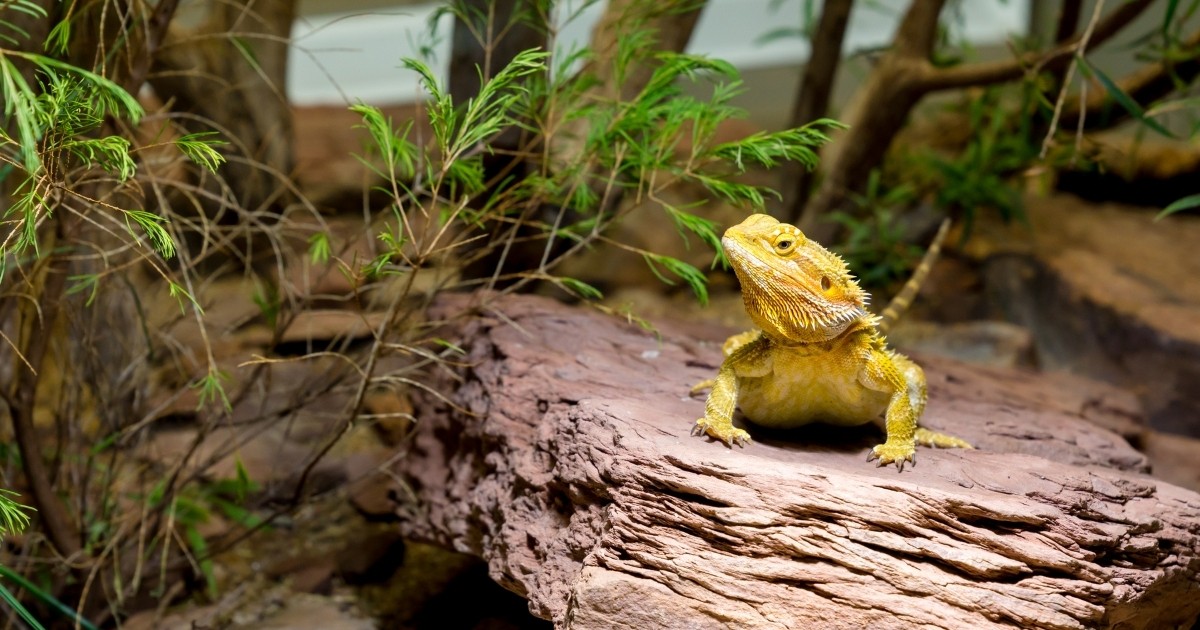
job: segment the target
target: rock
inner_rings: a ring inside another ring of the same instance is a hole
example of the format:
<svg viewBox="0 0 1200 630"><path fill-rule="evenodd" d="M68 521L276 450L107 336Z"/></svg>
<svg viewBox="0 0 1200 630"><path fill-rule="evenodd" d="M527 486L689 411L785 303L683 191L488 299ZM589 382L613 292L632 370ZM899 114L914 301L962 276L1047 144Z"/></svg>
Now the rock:
<svg viewBox="0 0 1200 630"><path fill-rule="evenodd" d="M1005 322L984 320L946 324L901 319L888 335L889 344L903 352L918 352L950 357L966 362L1005 368L1036 366L1032 336L1026 328Z"/></svg>
<svg viewBox="0 0 1200 630"><path fill-rule="evenodd" d="M1148 210L1110 204L1090 205L1066 194L1047 198L1029 197L1026 210L1032 229L1015 225L1004 228L980 221L980 235L966 250L982 263L987 295L993 316L1027 327L1032 332L1041 366L1108 381L1137 392L1146 411L1150 427L1200 438L1200 389L1192 386L1200 376L1200 282L1200 257L1195 256L1195 243L1200 242L1200 220L1193 216L1173 216L1157 222Z"/></svg>
<svg viewBox="0 0 1200 630"><path fill-rule="evenodd" d="M1200 493L1200 468L1197 464L1197 457L1200 452L1200 440L1151 430L1146 430L1140 437L1142 449L1150 460L1155 476L1169 482Z"/></svg>
<svg viewBox="0 0 1200 630"><path fill-rule="evenodd" d="M452 335L469 354L456 379L435 383L450 399L419 393L413 451L395 467L410 483L419 507L402 525L403 533L483 557L498 583L528 598L531 611L563 628L1041 627L1046 628L1153 628L1187 626L1200 614L1200 495L1143 475L1147 461L1120 438L1083 417L1116 413L1111 404L1087 405L1101 385L1084 392L1060 390L1079 380L1048 385L1036 374L980 368L943 359L925 361L932 392L927 424L960 435L981 447L974 451L921 449L913 469L877 468L865 461L866 449L881 438L876 429L770 433L751 427L754 443L736 450L689 434L704 404L685 395L692 384L711 375L720 357L719 345L674 337L666 324L659 337L614 318L532 297L497 297ZM432 317L446 317L478 297L442 297Z"/></svg>
<svg viewBox="0 0 1200 630"><path fill-rule="evenodd" d="M375 630L378 626L371 620L363 617L348 604L324 597L298 594L288 598L278 612L264 619L234 627L261 630L307 630L318 628L325 630Z"/></svg>
<svg viewBox="0 0 1200 630"><path fill-rule="evenodd" d="M352 453L345 458L344 464L349 481L345 487L350 502L360 514L369 519L394 519L398 502L393 498L393 488L392 479L385 474L387 462L391 459L383 456L385 452L376 450L372 452Z"/></svg>
<svg viewBox="0 0 1200 630"><path fill-rule="evenodd" d="M235 591L216 604L161 616L154 611L146 611L130 617L120 627L132 630L192 630L198 628L227 628L231 630L304 630L316 628L323 630L373 630L378 626L354 608L353 604L331 597L300 593L291 593L283 589L263 591Z"/></svg>

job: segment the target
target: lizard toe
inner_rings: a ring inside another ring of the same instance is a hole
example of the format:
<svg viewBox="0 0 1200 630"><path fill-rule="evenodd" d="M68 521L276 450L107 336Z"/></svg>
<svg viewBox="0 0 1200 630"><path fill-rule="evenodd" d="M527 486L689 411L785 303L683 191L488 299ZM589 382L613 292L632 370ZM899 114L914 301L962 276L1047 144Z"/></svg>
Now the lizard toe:
<svg viewBox="0 0 1200 630"><path fill-rule="evenodd" d="M742 447L751 441L749 434L743 430L735 428L730 422L720 423L713 422L706 418L700 418L692 430L692 435L707 435L723 443L731 448L735 445Z"/></svg>
<svg viewBox="0 0 1200 630"><path fill-rule="evenodd" d="M915 467L915 446L911 443L888 442L884 444L875 446L868 455L868 461L879 459L878 466L885 466L894 463L897 465L898 470L902 470L905 462L912 462Z"/></svg>

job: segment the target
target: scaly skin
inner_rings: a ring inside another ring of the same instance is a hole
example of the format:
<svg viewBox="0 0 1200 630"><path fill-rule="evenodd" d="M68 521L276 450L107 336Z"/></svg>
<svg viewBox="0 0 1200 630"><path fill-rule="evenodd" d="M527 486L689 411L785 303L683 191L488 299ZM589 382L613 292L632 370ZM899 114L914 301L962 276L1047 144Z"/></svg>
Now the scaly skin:
<svg viewBox="0 0 1200 630"><path fill-rule="evenodd" d="M754 424L777 428L792 428L815 421L854 426L882 418L887 440L872 449L867 461L878 459L880 466L895 463L901 471L906 461L915 464L915 445L972 448L966 441L917 427L926 403L926 382L922 369L906 357L887 348L884 336L877 328L880 319L866 311L866 296L840 258L804 236L799 229L758 213L726 231L722 243L741 284L745 307L758 329L730 337L724 345L725 357L715 379L698 385L693 392L711 385L703 416L694 429L730 445L750 442L750 435L732 425L735 406Z"/></svg>

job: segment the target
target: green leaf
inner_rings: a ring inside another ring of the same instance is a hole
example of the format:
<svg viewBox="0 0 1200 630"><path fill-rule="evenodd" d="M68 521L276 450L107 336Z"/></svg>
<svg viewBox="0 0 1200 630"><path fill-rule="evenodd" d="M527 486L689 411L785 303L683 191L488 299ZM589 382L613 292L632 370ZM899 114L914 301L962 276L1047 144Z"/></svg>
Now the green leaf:
<svg viewBox="0 0 1200 630"><path fill-rule="evenodd" d="M593 286L585 282L573 278L565 277L561 277L557 279L572 293L585 299L598 300L603 298L603 293Z"/></svg>
<svg viewBox="0 0 1200 630"><path fill-rule="evenodd" d="M103 113L110 113L116 115L123 115L136 125L145 112L134 96L130 94L113 81L95 73L48 56L16 51L8 51L4 54L23 58L33 63L51 76L55 76L54 70L77 76L94 89Z"/></svg>
<svg viewBox="0 0 1200 630"><path fill-rule="evenodd" d="M716 251L721 251L720 237L716 233L716 222L684 211L669 205L664 204L663 206L675 223L680 236L687 242L687 231L695 234Z"/></svg>
<svg viewBox="0 0 1200 630"><path fill-rule="evenodd" d="M278 316L282 308L282 299L279 289L275 284L270 282L262 283L256 282L256 287L251 299L259 309L269 328L274 329L278 320Z"/></svg>
<svg viewBox="0 0 1200 630"><path fill-rule="evenodd" d="M258 490L258 485L249 476L239 455L235 457L235 471L237 486L237 491L236 496L239 501L245 500L247 494Z"/></svg>
<svg viewBox="0 0 1200 630"><path fill-rule="evenodd" d="M312 263L319 265L327 263L331 256L331 247L329 234L325 232L316 232L309 237L308 242L309 246L308 255Z"/></svg>
<svg viewBox="0 0 1200 630"><path fill-rule="evenodd" d="M14 610L23 621L27 625L34 630L44 630L44 626L38 621L7 587L0 583L0 601L4 601L10 609Z"/></svg>
<svg viewBox="0 0 1200 630"><path fill-rule="evenodd" d="M1156 221L1175 213L1191 209L1200 207L1200 194L1194 194L1177 200L1166 207L1155 217Z"/></svg>
<svg viewBox="0 0 1200 630"><path fill-rule="evenodd" d="M707 280L703 273L692 265L681 260L668 256L650 253L645 253L644 257L650 269L660 280L669 285L675 285L674 281L662 274L658 268L660 265L667 271L678 277L688 284L702 305L708 304Z"/></svg>
<svg viewBox="0 0 1200 630"><path fill-rule="evenodd" d="M255 52L252 47L245 38L235 36L231 38L232 43L251 68L260 73L262 72L262 68Z"/></svg>
<svg viewBox="0 0 1200 630"><path fill-rule="evenodd" d="M1076 56L1082 72L1087 77L1095 77L1107 91L1110 97L1138 121L1161 135L1171 138L1177 137L1154 119L1147 116L1142 107L1127 93L1102 71L1090 65L1083 55Z"/></svg>
<svg viewBox="0 0 1200 630"><path fill-rule="evenodd" d="M467 352L463 348L443 338L435 338L431 341L436 344L447 349L456 354L465 356Z"/></svg>
<svg viewBox="0 0 1200 630"><path fill-rule="evenodd" d="M64 56L68 53L71 34L71 23L70 19L63 19L56 24L51 30L43 43L43 48L47 51L55 54L58 56Z"/></svg>
<svg viewBox="0 0 1200 630"><path fill-rule="evenodd" d="M97 626L86 619L79 616L74 609L68 606L50 593L34 584L19 574L0 564L0 577L12 581L39 600L72 622L87 630L97 630ZM41 628L36 620L26 620L32 627Z"/></svg>
<svg viewBox="0 0 1200 630"><path fill-rule="evenodd" d="M228 142L220 139L217 131L189 133L177 139L174 143L190 160L215 173L220 165L225 162L225 157L213 147L228 144Z"/></svg>
<svg viewBox="0 0 1200 630"><path fill-rule="evenodd" d="M34 509L24 505L10 497L20 497L18 493L0 488L0 534L13 534L21 532L28 526L30 519L26 512Z"/></svg>
<svg viewBox="0 0 1200 630"><path fill-rule="evenodd" d="M184 537L196 558L201 574L205 577L206 591L209 597L215 600L218 593L217 585L215 577L213 561L205 540L203 536L195 526L184 527Z"/></svg>
<svg viewBox="0 0 1200 630"><path fill-rule="evenodd" d="M0 89L3 95L5 116L15 120L18 138L17 149L26 172L31 175L36 174L40 169L41 162L37 150L37 144L42 136L43 130L38 120L35 94L23 77L19 69L5 55L0 57Z"/></svg>
<svg viewBox="0 0 1200 630"><path fill-rule="evenodd" d="M67 290L67 294L70 295L88 291L89 295L85 305L91 307L97 294L100 274L83 274L78 275L69 276L68 280L75 282Z"/></svg>
<svg viewBox="0 0 1200 630"><path fill-rule="evenodd" d="M203 309L191 294L182 286L170 280L168 288L170 296L175 298L179 304L181 312L186 312L185 307L185 298L195 308L197 312L203 314Z"/></svg>
<svg viewBox="0 0 1200 630"><path fill-rule="evenodd" d="M153 213L141 210L121 210L125 213L127 227L132 235L134 230L127 220L131 219L143 228L154 249L164 258L169 259L175 255L175 245L170 235L161 224L167 222L166 218Z"/></svg>
<svg viewBox="0 0 1200 630"><path fill-rule="evenodd" d="M196 409L202 409L206 404L220 400L222 406L226 412L232 412L232 407L224 387L223 382L231 379L226 372L210 367L209 373L192 387L200 390L199 401Z"/></svg>

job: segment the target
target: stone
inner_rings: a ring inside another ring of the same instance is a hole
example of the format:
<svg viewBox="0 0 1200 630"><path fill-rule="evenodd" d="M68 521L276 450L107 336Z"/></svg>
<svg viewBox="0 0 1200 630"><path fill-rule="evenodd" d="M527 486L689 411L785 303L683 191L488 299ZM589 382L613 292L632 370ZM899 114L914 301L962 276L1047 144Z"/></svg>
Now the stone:
<svg viewBox="0 0 1200 630"><path fill-rule="evenodd" d="M970 240L965 253L980 261L990 315L1028 328L1032 334L1041 366L1103 380L1137 392L1147 415L1149 427L1200 438L1200 389L1191 386L1200 376L1200 282L1200 259L1195 254L1195 243L1200 242L1200 219L1180 214L1155 222L1152 210L1114 204L1089 204L1067 194L1025 199L1029 225L1000 226L991 221L979 221L979 238Z"/></svg>
<svg viewBox="0 0 1200 630"><path fill-rule="evenodd" d="M1150 461L1155 476L1169 482L1200 493L1200 468L1197 464L1197 458L1200 453L1200 439L1149 430L1139 435L1141 447Z"/></svg>
<svg viewBox="0 0 1200 630"><path fill-rule="evenodd" d="M441 394L415 393L414 448L394 465L414 493L417 508L401 523L403 534L483 557L498 583L529 599L530 611L562 628L686 627L690 628L1035 627L1064 629L1188 627L1200 613L1200 495L1146 475L1148 461L1096 418L1124 417L1131 399L1097 383L1073 392L1081 378L1048 382L1040 375L923 357L932 392L925 424L971 440L979 450L918 450L917 466L900 472L866 463L867 449L882 438L877 429L820 429L774 433L748 426L755 441L736 450L689 434L704 402L687 396L689 386L712 375L720 359L721 328L699 339L675 336L669 323L659 323L657 336L619 319L536 297L462 296L441 297L431 316L436 320L470 312L442 337L455 340L468 353L454 376L431 384ZM467 310L484 299L487 309Z"/></svg>
<svg viewBox="0 0 1200 630"><path fill-rule="evenodd" d="M1023 367L1034 367L1036 363L1032 335L1026 328L1006 322L984 320L950 323L938 323L901 319L888 334L889 344L903 352L913 351L950 357L967 362L1006 368Z"/></svg>

